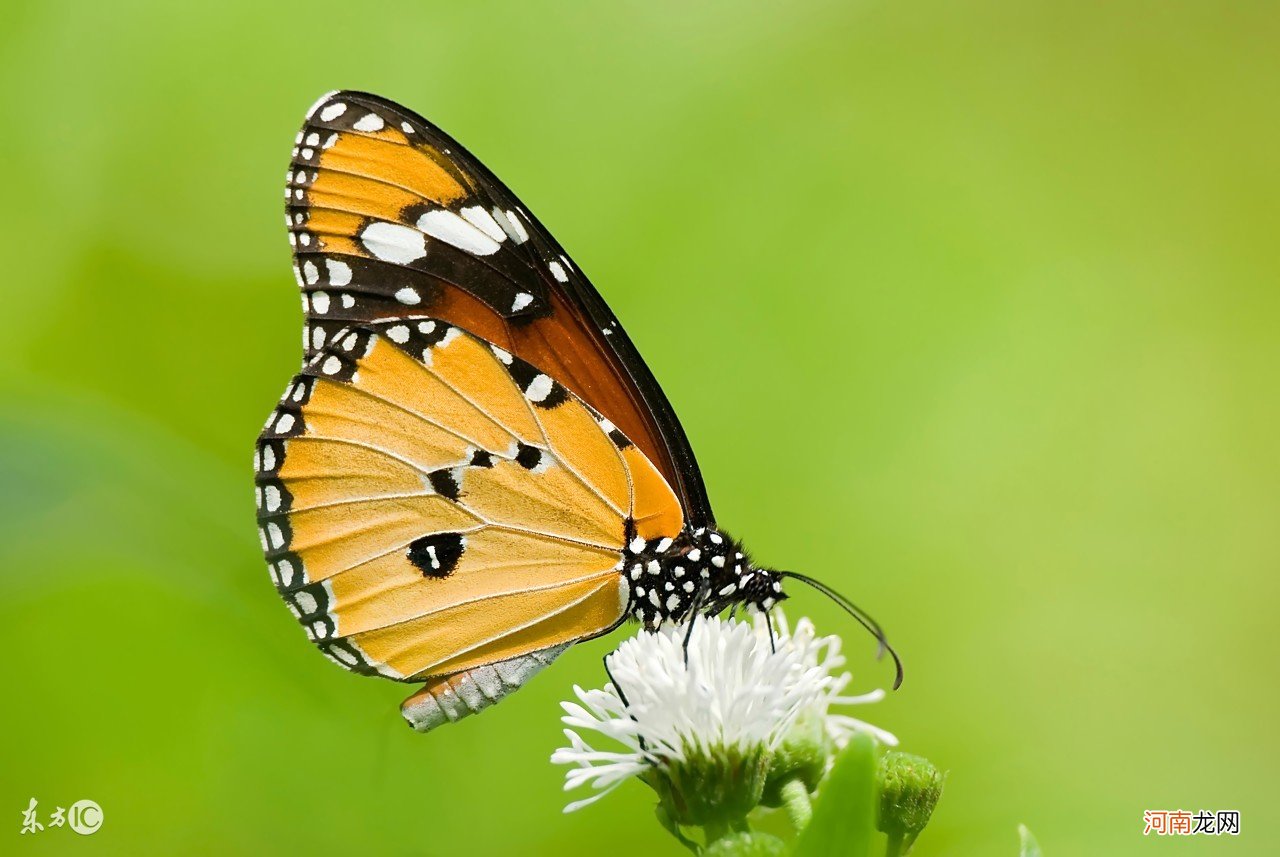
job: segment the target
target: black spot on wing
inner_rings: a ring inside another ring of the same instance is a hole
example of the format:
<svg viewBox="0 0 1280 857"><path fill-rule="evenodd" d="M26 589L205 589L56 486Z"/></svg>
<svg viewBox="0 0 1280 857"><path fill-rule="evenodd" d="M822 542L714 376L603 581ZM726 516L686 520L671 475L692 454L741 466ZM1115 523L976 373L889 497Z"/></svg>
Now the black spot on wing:
<svg viewBox="0 0 1280 857"><path fill-rule="evenodd" d="M625 449L634 445L620 430L614 427L608 434L611 440L618 449Z"/></svg>
<svg viewBox="0 0 1280 857"><path fill-rule="evenodd" d="M486 450L480 449L475 449L469 462L469 466L488 468L493 467L493 457L491 453Z"/></svg>
<svg viewBox="0 0 1280 857"><path fill-rule="evenodd" d="M454 501L458 501L461 491L461 487L458 475L453 468L445 468L428 473L428 481L434 491L438 494Z"/></svg>
<svg viewBox="0 0 1280 857"><path fill-rule="evenodd" d="M556 407L568 399L568 392L562 385L530 364L517 357L512 356L504 363L508 372L526 398L538 407L549 409Z"/></svg>
<svg viewBox="0 0 1280 857"><path fill-rule="evenodd" d="M540 449L526 444L520 443L517 450L516 460L521 466L528 470L533 470L543 461L543 453Z"/></svg>
<svg viewBox="0 0 1280 857"><path fill-rule="evenodd" d="M409 560L428 578L444 578L453 572L465 549L465 537L457 533L442 533L422 537L413 541L409 546L407 554Z"/></svg>

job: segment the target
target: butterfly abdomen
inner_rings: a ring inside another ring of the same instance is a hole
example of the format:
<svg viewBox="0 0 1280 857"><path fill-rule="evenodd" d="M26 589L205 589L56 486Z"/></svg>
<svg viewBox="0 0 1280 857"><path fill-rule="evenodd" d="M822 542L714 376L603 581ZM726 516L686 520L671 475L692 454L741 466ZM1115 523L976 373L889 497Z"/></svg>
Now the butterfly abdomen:
<svg viewBox="0 0 1280 857"><path fill-rule="evenodd" d="M401 706L402 717L417 731L425 732L445 723L452 722L481 711L518 689L568 648L568 643L497 663L485 665L466 671L428 681L419 691L406 699Z"/></svg>

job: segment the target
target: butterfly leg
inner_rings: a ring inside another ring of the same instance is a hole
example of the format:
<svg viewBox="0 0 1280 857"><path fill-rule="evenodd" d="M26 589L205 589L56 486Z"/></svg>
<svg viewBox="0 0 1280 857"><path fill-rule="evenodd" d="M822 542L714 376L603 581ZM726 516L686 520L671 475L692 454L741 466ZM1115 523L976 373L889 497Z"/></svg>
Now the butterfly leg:
<svg viewBox="0 0 1280 857"><path fill-rule="evenodd" d="M607 653L602 659L604 670L609 681L616 690L620 700L628 709L630 704L622 687L613 675L609 666L609 656Z"/></svg>
<svg viewBox="0 0 1280 857"><path fill-rule="evenodd" d="M704 583L696 592L690 608L690 621L683 642L683 650L684 666L688 668L689 648L695 624L706 596L709 591L708 585Z"/></svg>
<svg viewBox="0 0 1280 857"><path fill-rule="evenodd" d="M618 696L624 707L628 712L628 716L634 721L636 720L635 715L630 712L630 703L621 685L613 675L609 666L609 655L605 655L602 659L604 670L609 681L616 691ZM647 752L647 746L643 737L639 737L639 745L642 752Z"/></svg>

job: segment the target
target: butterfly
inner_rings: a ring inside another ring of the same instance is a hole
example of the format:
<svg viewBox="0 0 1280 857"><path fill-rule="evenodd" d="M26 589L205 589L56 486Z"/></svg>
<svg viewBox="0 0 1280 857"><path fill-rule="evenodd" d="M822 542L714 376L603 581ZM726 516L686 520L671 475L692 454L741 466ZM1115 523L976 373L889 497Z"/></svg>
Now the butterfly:
<svg viewBox="0 0 1280 857"><path fill-rule="evenodd" d="M367 93L328 93L312 106L295 141L285 187L286 221L305 318L302 368L290 381L255 445L258 530L276 590L322 653L349 671L423 685L400 708L409 724L421 732L482 710L517 689L573 643L606 634L631 617L648 628L738 606L767 611L784 598L783 578L802 579L836 598L886 644L879 626L827 587L800 574L761 568L716 523L690 443L666 396L609 307L548 231L492 173L440 129L398 104Z"/></svg>

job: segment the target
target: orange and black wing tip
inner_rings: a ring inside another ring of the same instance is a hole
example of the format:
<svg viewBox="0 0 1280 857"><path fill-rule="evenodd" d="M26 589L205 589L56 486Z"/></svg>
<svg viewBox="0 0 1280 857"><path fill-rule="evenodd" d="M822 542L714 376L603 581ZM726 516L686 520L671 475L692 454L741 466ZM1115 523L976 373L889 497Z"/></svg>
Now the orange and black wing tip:
<svg viewBox="0 0 1280 857"><path fill-rule="evenodd" d="M308 316L305 345L310 355L350 322L426 313L476 334L546 372L622 429L660 470L679 496L689 522L709 526L713 518L699 469L683 429L670 404L614 314L553 237L502 182L462 146L418 114L378 96L353 90L330 93L313 105L297 141L286 188L287 214L297 274Z"/></svg>

